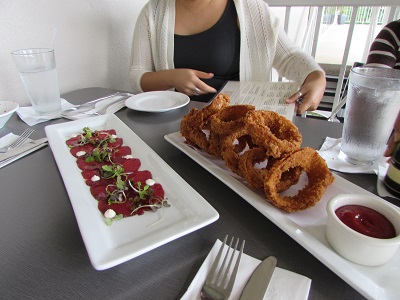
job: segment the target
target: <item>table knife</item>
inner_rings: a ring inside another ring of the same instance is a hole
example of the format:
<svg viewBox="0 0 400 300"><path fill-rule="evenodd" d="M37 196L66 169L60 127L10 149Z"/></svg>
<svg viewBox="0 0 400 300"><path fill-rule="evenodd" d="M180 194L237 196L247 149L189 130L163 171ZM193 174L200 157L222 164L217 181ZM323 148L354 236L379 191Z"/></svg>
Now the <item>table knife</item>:
<svg viewBox="0 0 400 300"><path fill-rule="evenodd" d="M260 263L251 276L244 288L241 295L240 300L261 300L263 299L274 271L277 261L276 257L270 256Z"/></svg>

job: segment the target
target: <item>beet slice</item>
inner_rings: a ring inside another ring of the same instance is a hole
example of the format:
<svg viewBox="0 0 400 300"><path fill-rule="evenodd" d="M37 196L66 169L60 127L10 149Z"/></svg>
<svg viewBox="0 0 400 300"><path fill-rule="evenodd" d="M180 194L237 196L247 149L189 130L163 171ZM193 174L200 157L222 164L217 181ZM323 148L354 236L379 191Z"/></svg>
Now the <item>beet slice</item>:
<svg viewBox="0 0 400 300"><path fill-rule="evenodd" d="M87 162L84 160L86 159L81 157L77 159L77 163L78 167L82 170L100 169L101 169L102 166L110 164L107 162L96 162L98 161Z"/></svg>
<svg viewBox="0 0 400 300"><path fill-rule="evenodd" d="M100 201L98 201L98 208L103 215L109 209L113 209L116 213L117 215L122 214L123 214L124 217L129 217L131 213L131 205L129 201L118 203L114 203L108 204L108 202L104 200Z"/></svg>
<svg viewBox="0 0 400 300"><path fill-rule="evenodd" d="M95 147L94 145L88 144L84 144L86 145L78 146L74 147L70 149L71 154L75 157L78 158L84 156L90 155ZM86 153L82 155L78 155L79 152L82 152L81 151Z"/></svg>
<svg viewBox="0 0 400 300"><path fill-rule="evenodd" d="M152 174L150 171L146 170L142 170L137 172L132 176L134 177L130 177L131 179L135 184L136 187L137 183L137 182L141 182L143 184L141 185L142 187L145 185L145 181L152 178Z"/></svg>
<svg viewBox="0 0 400 300"><path fill-rule="evenodd" d="M111 148L118 148L122 146L123 144L123 139L121 138L117 138L116 137L115 142L111 143L108 143L108 147Z"/></svg>
<svg viewBox="0 0 400 300"><path fill-rule="evenodd" d="M164 197L165 193L161 184L157 183L155 183L151 188L153 191L153 197L156 198L160 199L164 199Z"/></svg>
<svg viewBox="0 0 400 300"><path fill-rule="evenodd" d="M122 161L124 156L131 155L131 148L128 146L121 146L113 151L112 156L112 160L114 163L118 163Z"/></svg>
<svg viewBox="0 0 400 300"><path fill-rule="evenodd" d="M127 173L136 173L139 169L141 165L141 164L140 160L136 158L131 158L133 159L123 159L121 162L122 167L124 168L124 172Z"/></svg>
<svg viewBox="0 0 400 300"><path fill-rule="evenodd" d="M80 144L81 139L81 135L78 135L74 137L69 138L71 139L66 140L66 144L71 147L79 146Z"/></svg>

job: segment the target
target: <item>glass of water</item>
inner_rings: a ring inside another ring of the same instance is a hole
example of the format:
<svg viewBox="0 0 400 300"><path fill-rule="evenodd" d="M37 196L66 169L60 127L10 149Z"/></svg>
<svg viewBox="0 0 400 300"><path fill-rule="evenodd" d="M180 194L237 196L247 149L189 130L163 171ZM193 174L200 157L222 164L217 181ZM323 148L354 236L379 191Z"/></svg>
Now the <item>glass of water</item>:
<svg viewBox="0 0 400 300"><path fill-rule="evenodd" d="M49 48L32 48L13 51L11 54L16 65L32 106L36 113L40 115L49 115L59 113L61 110L61 102L54 50Z"/></svg>
<svg viewBox="0 0 400 300"><path fill-rule="evenodd" d="M346 104L341 144L341 151L344 153L346 161L358 165L370 165L383 155L389 137L393 129L394 123L400 108L400 70L386 68L364 67L356 67L351 70L349 80L349 86Z"/></svg>

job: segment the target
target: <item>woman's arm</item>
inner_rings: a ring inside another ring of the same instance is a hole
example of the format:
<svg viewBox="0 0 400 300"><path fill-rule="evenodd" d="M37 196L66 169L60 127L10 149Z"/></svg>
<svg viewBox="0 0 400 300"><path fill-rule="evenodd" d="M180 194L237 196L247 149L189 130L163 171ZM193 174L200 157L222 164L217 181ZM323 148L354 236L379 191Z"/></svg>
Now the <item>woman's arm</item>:
<svg viewBox="0 0 400 300"><path fill-rule="evenodd" d="M276 52L273 65L277 70L280 75L288 79L302 83L299 92L294 94L286 100L289 103L293 103L300 98L303 100L297 106L297 113L303 113L306 111L316 110L324 94L326 86L326 82L325 73L312 56L306 53L294 44L290 40L284 31L281 30L278 36Z"/></svg>

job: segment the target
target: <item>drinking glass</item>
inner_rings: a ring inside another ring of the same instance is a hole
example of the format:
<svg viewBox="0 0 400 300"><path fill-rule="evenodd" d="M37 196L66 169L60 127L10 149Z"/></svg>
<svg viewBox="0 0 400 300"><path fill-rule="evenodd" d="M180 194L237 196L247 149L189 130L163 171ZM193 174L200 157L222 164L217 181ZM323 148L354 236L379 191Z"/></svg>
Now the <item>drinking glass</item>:
<svg viewBox="0 0 400 300"><path fill-rule="evenodd" d="M32 48L13 51L11 54L16 65L28 96L35 112L40 115L46 115L58 113L61 111L61 103L56 65L55 60L55 54L53 49L45 48Z"/></svg>
<svg viewBox="0 0 400 300"><path fill-rule="evenodd" d="M364 67L356 67L351 70L349 80L349 86L346 104L341 144L341 150L345 155L346 161L358 165L372 165L374 161L381 157L384 151L400 107L400 70L386 68Z"/></svg>

